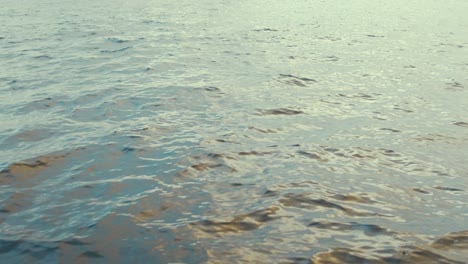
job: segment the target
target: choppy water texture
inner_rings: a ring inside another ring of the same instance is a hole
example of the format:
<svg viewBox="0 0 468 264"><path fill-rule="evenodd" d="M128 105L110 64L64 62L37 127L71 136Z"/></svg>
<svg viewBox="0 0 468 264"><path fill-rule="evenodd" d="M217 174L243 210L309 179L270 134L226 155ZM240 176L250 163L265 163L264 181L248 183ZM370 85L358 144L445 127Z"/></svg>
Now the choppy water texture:
<svg viewBox="0 0 468 264"><path fill-rule="evenodd" d="M463 0L370 1L306 1L250 0L114 1L2 0L0 11L0 258L2 263L444 263L468 263L468 2Z"/></svg>

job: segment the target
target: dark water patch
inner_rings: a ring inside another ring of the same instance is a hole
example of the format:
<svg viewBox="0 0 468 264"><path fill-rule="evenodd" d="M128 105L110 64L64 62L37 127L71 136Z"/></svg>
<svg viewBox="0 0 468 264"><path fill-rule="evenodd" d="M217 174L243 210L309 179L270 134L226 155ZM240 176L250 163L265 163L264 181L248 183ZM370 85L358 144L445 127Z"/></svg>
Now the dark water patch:
<svg viewBox="0 0 468 264"><path fill-rule="evenodd" d="M374 119L384 121L384 120L388 120L388 118L382 116L380 112L375 112L373 113L378 114L371 117Z"/></svg>
<svg viewBox="0 0 468 264"><path fill-rule="evenodd" d="M285 260L286 261L282 261L279 263L290 264L314 264L310 258L302 257L290 257Z"/></svg>
<svg viewBox="0 0 468 264"><path fill-rule="evenodd" d="M200 163L192 165L189 167L192 168L198 171L204 171L209 169L218 168L216 167L221 167L224 165L220 164L215 164L203 163Z"/></svg>
<svg viewBox="0 0 468 264"><path fill-rule="evenodd" d="M252 155L257 156L261 156L268 155L273 153L275 152L261 152L253 151L249 151L247 152L238 152L237 154L241 156L248 156Z"/></svg>
<svg viewBox="0 0 468 264"><path fill-rule="evenodd" d="M278 133L274 130L270 129L264 129L251 126L250 128L249 126L249 129L257 131L261 133L269 134L272 133Z"/></svg>
<svg viewBox="0 0 468 264"><path fill-rule="evenodd" d="M207 87L195 88L195 90L200 90L208 92L218 93L223 94L222 90L218 87L212 86L205 86Z"/></svg>
<svg viewBox="0 0 468 264"><path fill-rule="evenodd" d="M364 250L347 248L334 248L328 251L315 254L312 258L312 263L317 264L339 264L356 263L377 264L381 264L386 263L381 260L367 254Z"/></svg>
<svg viewBox="0 0 468 264"><path fill-rule="evenodd" d="M127 137L131 139L144 139L144 137L139 135L128 135ZM132 150L124 148L122 151L127 152L132 151ZM133 150L135 150L134 148Z"/></svg>
<svg viewBox="0 0 468 264"><path fill-rule="evenodd" d="M57 244L53 242L41 241L32 241L24 240L20 239L15 241L5 240L0 240L0 252L2 259L7 263L26 263L30 262L35 263L46 263L48 260L53 259L58 249Z"/></svg>
<svg viewBox="0 0 468 264"><path fill-rule="evenodd" d="M281 194L277 191L272 190L268 190L264 192L262 196L263 197L272 197L280 195Z"/></svg>
<svg viewBox="0 0 468 264"><path fill-rule="evenodd" d="M439 46L446 46L451 47L462 48L466 47L464 45L460 44L444 43L439 43L438 47Z"/></svg>
<svg viewBox="0 0 468 264"><path fill-rule="evenodd" d="M259 115L294 115L303 114L304 112L300 110L296 110L289 108L280 108L276 109L257 109L258 116Z"/></svg>
<svg viewBox="0 0 468 264"><path fill-rule="evenodd" d="M415 111L411 110L405 109L398 106L396 106L392 109L402 111L408 113L412 113Z"/></svg>
<svg viewBox="0 0 468 264"><path fill-rule="evenodd" d="M209 154L198 156L194 156L190 158L192 164L180 171L177 175L183 177L193 175L201 172L218 171L216 172L232 173L239 171L230 165L225 161L230 160L236 160L236 158L230 155L215 153L207 153Z"/></svg>
<svg viewBox="0 0 468 264"><path fill-rule="evenodd" d="M89 245L89 243L83 241L78 239L69 239L71 240L63 241L63 243L74 246L80 246Z"/></svg>
<svg viewBox="0 0 468 264"><path fill-rule="evenodd" d="M329 100L321 99L318 101L323 102L328 104L337 105L342 105L342 103L340 102L333 102Z"/></svg>
<svg viewBox="0 0 468 264"><path fill-rule="evenodd" d="M447 191L454 192L460 192L464 191L464 190L456 188L449 187L439 186L434 186L436 187L432 187L435 189Z"/></svg>
<svg viewBox="0 0 468 264"><path fill-rule="evenodd" d="M381 128L380 130L393 132L394 133L401 133L401 131L396 129L388 128Z"/></svg>
<svg viewBox="0 0 468 264"><path fill-rule="evenodd" d="M297 80L293 79L294 80L280 81L280 82L290 85L292 85L302 87L307 87L307 85Z"/></svg>
<svg viewBox="0 0 468 264"><path fill-rule="evenodd" d="M222 143L229 143L240 144L238 143L233 141L222 139L216 139L215 141Z"/></svg>
<svg viewBox="0 0 468 264"><path fill-rule="evenodd" d="M87 251L83 253L78 257L78 260L90 259L103 258L104 256L99 253L95 251Z"/></svg>
<svg viewBox="0 0 468 264"><path fill-rule="evenodd" d="M121 44L124 43L129 42L129 40L125 40L117 38L107 38L107 40L113 43Z"/></svg>
<svg viewBox="0 0 468 264"><path fill-rule="evenodd" d="M90 236L80 240L88 244L81 246L72 246L63 244L62 250L65 263L73 262L88 251L95 252L103 257L93 258L97 256L85 256L81 260L85 262L96 261L106 263L128 263L132 262L145 263L153 263L156 259L158 263L205 263L206 253L202 246L194 243L195 239L190 232L183 228L172 227L168 228L157 228L147 224L153 222L149 218L142 221L128 215L129 211L132 215L143 207L154 207L158 205L164 206L166 202L174 202L170 205L167 205L167 209L159 215L156 213L154 219L170 219L176 215L178 210L191 211L192 203L198 198L188 199L176 199L177 196L166 197L156 196L153 195L150 197L139 199L136 204L119 209L119 213L111 213L99 221L95 227L91 229Z"/></svg>
<svg viewBox="0 0 468 264"><path fill-rule="evenodd" d="M136 224L152 224L164 222L173 223L172 218L177 217L182 218L181 222L185 224L188 222L187 217L190 218L189 212L195 213L196 211L200 212L201 211L193 208L200 205L200 197L195 197L192 191L175 190L170 193L164 193L164 195L154 194L150 195L131 203L130 207L124 211L131 214L132 221ZM199 194L201 190L193 190Z"/></svg>
<svg viewBox="0 0 468 264"><path fill-rule="evenodd" d="M299 194L289 193L284 195L278 200L280 204L286 207L293 207L311 210L325 208L332 209L340 211L349 216L358 217L381 216L383 216L376 213L364 211L359 211L331 202L324 198L310 198L305 194Z"/></svg>
<svg viewBox="0 0 468 264"><path fill-rule="evenodd" d="M334 42L341 41L342 39L342 38L334 36L321 36L317 37L317 39L322 40L330 41Z"/></svg>
<svg viewBox="0 0 468 264"><path fill-rule="evenodd" d="M50 171L56 171L63 167L67 159L81 152L85 148L78 148L70 152L60 153L54 153L21 162L11 164L5 169L0 172L0 185L13 185L19 187L33 186L39 183L40 180L35 177L42 176L40 177L43 181L46 176L43 172Z"/></svg>
<svg viewBox="0 0 468 264"><path fill-rule="evenodd" d="M300 77L289 74L280 74L279 78L277 80L282 83L289 85L297 86L302 87L306 87L310 84L315 83L318 81L312 78Z"/></svg>
<svg viewBox="0 0 468 264"><path fill-rule="evenodd" d="M466 264L465 260L455 260L449 257L446 257L433 251L425 249L416 249L409 251L402 251L399 257L383 258L384 261L388 263L399 263L410 264L414 263L435 264Z"/></svg>
<svg viewBox="0 0 468 264"><path fill-rule="evenodd" d="M421 245L409 245L401 248L395 249L395 252L392 257L382 257L381 259L387 263L402 263L406 264L417 263L425 263L436 264L440 263L449 264L462 264L466 263L466 257L468 253L468 231L460 231L458 232L453 232L435 239L432 243Z"/></svg>
<svg viewBox="0 0 468 264"><path fill-rule="evenodd" d="M197 88L195 89L200 90L201 90L209 93L211 97L212 96L217 97L219 98L220 96L225 94L220 88L213 86L207 86L209 87Z"/></svg>
<svg viewBox="0 0 468 264"><path fill-rule="evenodd" d="M436 134L430 134L426 135L420 135L414 138L415 141L423 141L421 142L427 141L444 142L449 143L453 143L458 141L457 138L444 135Z"/></svg>
<svg viewBox="0 0 468 264"><path fill-rule="evenodd" d="M451 175L451 170L443 166L426 162L417 158L399 153L393 150L385 149L369 149L362 147L355 147L339 149L326 146L318 146L311 149L302 150L311 153L315 153L320 156L320 158L328 161L325 163L318 163L316 164L334 172L337 167L335 166L345 166L342 164L353 164L356 166L363 166L365 163L366 168L375 170L383 168L382 167L398 171L403 171L410 174L417 175L434 175L438 176Z"/></svg>
<svg viewBox="0 0 468 264"><path fill-rule="evenodd" d="M323 150L328 152L335 153L340 152L340 149L331 147L321 146L323 149Z"/></svg>
<svg viewBox="0 0 468 264"><path fill-rule="evenodd" d="M7 214L12 214L17 213L26 209L29 208L32 204L34 198L32 194L27 192L15 192L9 196L9 198L3 201L1 207L3 212ZM0 222L3 220L2 216L0 216Z"/></svg>
<svg viewBox="0 0 468 264"><path fill-rule="evenodd" d="M323 61L328 62L335 62L340 60L340 58L334 55L329 55L331 56L325 56Z"/></svg>
<svg viewBox="0 0 468 264"><path fill-rule="evenodd" d="M237 233L243 231L251 231L260 228L264 224L271 221L275 220L279 218L279 216L275 216L279 208L275 207L271 207L266 209L260 210L250 213L236 216L230 221L219 221L205 220L200 222L192 223L191 225L202 230L203 231L209 233Z"/></svg>
<svg viewBox="0 0 468 264"><path fill-rule="evenodd" d="M263 28L261 29L255 29L251 31L260 32L276 32L280 30L269 28Z"/></svg>
<svg viewBox="0 0 468 264"><path fill-rule="evenodd" d="M254 230L259 228L259 225L256 223L240 221L234 222L227 222L217 221L205 220L203 221L198 223L192 224L194 226L200 229L205 232L210 233L236 233L242 231L249 231Z"/></svg>
<svg viewBox="0 0 468 264"><path fill-rule="evenodd" d="M132 152L138 150L136 148L130 147L124 147L122 150L122 152L127 153Z"/></svg>
<svg viewBox="0 0 468 264"><path fill-rule="evenodd" d="M159 20L149 19L146 19L142 20L142 23L147 24L163 24L163 22Z"/></svg>
<svg viewBox="0 0 468 264"><path fill-rule="evenodd" d="M323 162L327 162L328 160L320 155L321 154L311 152L303 151L298 151L297 153L300 155L316 160Z"/></svg>
<svg viewBox="0 0 468 264"><path fill-rule="evenodd" d="M383 150L382 154L389 157L401 157L401 154L400 154L393 150L387 149L380 149L382 152Z"/></svg>
<svg viewBox="0 0 468 264"><path fill-rule="evenodd" d="M163 212L169 208L168 206L161 205L158 209L149 209L143 210L134 215L134 218L139 221L144 222L142 221L147 221L155 218L161 214Z"/></svg>
<svg viewBox="0 0 468 264"><path fill-rule="evenodd" d="M310 191L311 190L315 190L319 191L322 187L318 182L312 181L308 180L310 181L291 182L287 183L279 184L273 186L267 190L267 193L271 193L277 195L281 194L282 189L283 190L296 190L301 191L306 190Z"/></svg>
<svg viewBox="0 0 468 264"><path fill-rule="evenodd" d="M246 218L251 218L255 220L257 222L264 223L275 220L279 218L279 216L274 216L279 209L278 207L272 207L265 209L256 211L245 215L241 215L235 218L236 219L240 219L242 220Z"/></svg>
<svg viewBox="0 0 468 264"><path fill-rule="evenodd" d="M318 82L314 79L304 77L300 77L289 74L280 74L280 77L285 78L291 78L307 82Z"/></svg>
<svg viewBox="0 0 468 264"><path fill-rule="evenodd" d="M48 110L56 106L58 102L56 99L49 97L46 98L32 101L32 102L27 103L17 111L20 114L28 113L36 111L41 111Z"/></svg>
<svg viewBox="0 0 468 264"><path fill-rule="evenodd" d="M307 180L309 181L293 182L289 183L285 185L285 186L293 188L299 187L302 188L308 188L313 187L317 185L319 185L319 183L315 181Z"/></svg>
<svg viewBox="0 0 468 264"><path fill-rule="evenodd" d="M441 237L435 240L431 245L433 247L439 249L447 250L456 249L460 249L465 250L467 254L468 252L468 230L463 230L465 231L454 232Z"/></svg>
<svg viewBox="0 0 468 264"><path fill-rule="evenodd" d="M131 46L127 47L126 47L114 50L102 50L99 52L104 53L115 53L122 52L131 48L133 47Z"/></svg>
<svg viewBox="0 0 468 264"><path fill-rule="evenodd" d="M456 81L454 81L452 82L446 83L447 87L445 88L448 90L455 91L459 91L464 90L465 86L460 83Z"/></svg>
<svg viewBox="0 0 468 264"><path fill-rule="evenodd" d="M21 240L11 241L0 240L0 254L2 254L12 252L16 250L20 245L21 247L22 242Z"/></svg>
<svg viewBox="0 0 468 264"><path fill-rule="evenodd" d="M33 57L34 59L38 59L47 60L52 59L50 56L46 55L41 55Z"/></svg>
<svg viewBox="0 0 468 264"><path fill-rule="evenodd" d="M368 236L377 236L381 235L390 236L396 233L385 228L372 224L364 224L353 222L347 223L343 223L324 221L320 221L318 222L313 222L307 225L309 227L328 230L339 231L343 232L344 231L359 231L363 233Z"/></svg>
<svg viewBox="0 0 468 264"><path fill-rule="evenodd" d="M48 165L49 164L41 160L37 160L32 163L15 163L10 165L5 169L0 172L2 179L1 184L10 184L14 181L23 181L35 176L47 168Z"/></svg>
<svg viewBox="0 0 468 264"><path fill-rule="evenodd" d="M416 68L416 66L412 65L407 65L403 67L405 68L412 69Z"/></svg>
<svg viewBox="0 0 468 264"><path fill-rule="evenodd" d="M366 35L367 37L374 38L384 38L384 36L383 35L379 35L370 34Z"/></svg>
<svg viewBox="0 0 468 264"><path fill-rule="evenodd" d="M336 194L329 196L329 197L339 201L356 203L367 204L373 204L378 202L368 197L368 194L364 193L354 193L352 194Z"/></svg>
<svg viewBox="0 0 468 264"><path fill-rule="evenodd" d="M207 153L206 156L211 159L235 159L235 158L231 156L226 154L214 153ZM203 159L205 156L205 155L203 156L196 156L193 158L198 159Z"/></svg>
<svg viewBox="0 0 468 264"><path fill-rule="evenodd" d="M353 99L357 99L372 100L372 101L377 100L376 96L380 95L378 94L373 94L373 96L368 94L361 93L353 94L348 94L350 95L340 93L336 96L347 98Z"/></svg>
<svg viewBox="0 0 468 264"><path fill-rule="evenodd" d="M140 109L145 110L154 110L159 108L163 105L162 104L156 103L157 104L152 103L150 104L145 105Z"/></svg>
<svg viewBox="0 0 468 264"><path fill-rule="evenodd" d="M430 171L430 172L436 175L441 176L447 176L451 175L447 172L435 169L433 170Z"/></svg>
<svg viewBox="0 0 468 264"><path fill-rule="evenodd" d="M421 188L412 188L412 190L423 194L432 194L432 193Z"/></svg>
<svg viewBox="0 0 468 264"><path fill-rule="evenodd" d="M209 87L204 88L205 91L214 92L221 92L221 89L217 87L211 86Z"/></svg>
<svg viewBox="0 0 468 264"><path fill-rule="evenodd" d="M455 122L454 125L462 127L464 127L468 128L468 123L466 122Z"/></svg>

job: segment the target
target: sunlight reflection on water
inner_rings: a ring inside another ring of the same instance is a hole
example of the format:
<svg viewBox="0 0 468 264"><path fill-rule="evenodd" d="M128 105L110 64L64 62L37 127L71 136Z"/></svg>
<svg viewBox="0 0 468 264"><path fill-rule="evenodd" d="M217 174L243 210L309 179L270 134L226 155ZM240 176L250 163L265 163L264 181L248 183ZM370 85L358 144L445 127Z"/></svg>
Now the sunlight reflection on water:
<svg viewBox="0 0 468 264"><path fill-rule="evenodd" d="M468 108L468 81L466 1L376 3L365 0L349 3L306 1L292 3L279 1L132 1L85 1L79 2L47 0L36 2L6 0L0 12L0 85L0 154L0 256L9 263L104 262L273 263L464 263L467 253L467 176L468 122L464 109Z"/></svg>

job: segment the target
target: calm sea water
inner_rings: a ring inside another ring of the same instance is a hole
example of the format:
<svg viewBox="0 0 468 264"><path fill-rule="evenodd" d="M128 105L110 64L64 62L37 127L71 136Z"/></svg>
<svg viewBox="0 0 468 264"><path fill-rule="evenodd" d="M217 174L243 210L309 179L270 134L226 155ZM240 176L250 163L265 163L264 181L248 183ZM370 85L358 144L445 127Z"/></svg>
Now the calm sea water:
<svg viewBox="0 0 468 264"><path fill-rule="evenodd" d="M0 263L468 263L468 2L463 0L329 1L228 0L172 1L159 0L115 1L1 0L0 17Z"/></svg>

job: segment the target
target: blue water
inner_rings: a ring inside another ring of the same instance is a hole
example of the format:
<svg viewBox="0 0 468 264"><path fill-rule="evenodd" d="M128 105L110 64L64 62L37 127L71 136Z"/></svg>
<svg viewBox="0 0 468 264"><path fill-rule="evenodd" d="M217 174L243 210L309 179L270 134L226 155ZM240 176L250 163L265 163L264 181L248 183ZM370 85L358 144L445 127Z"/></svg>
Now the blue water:
<svg viewBox="0 0 468 264"><path fill-rule="evenodd" d="M388 3L369 1L212 1L112 1L3 0L0 15L0 263L132 263L465 263L468 258L468 120L468 25L466 1L395 1Z"/></svg>

